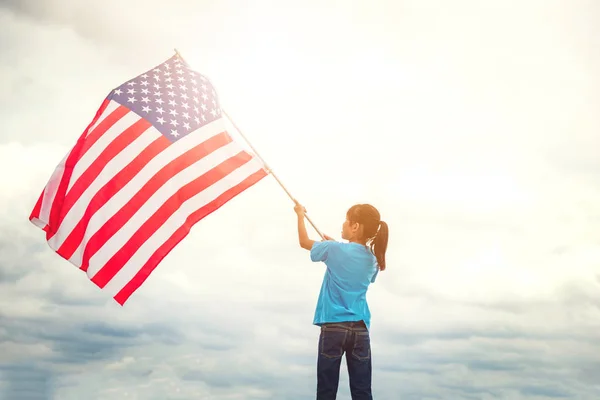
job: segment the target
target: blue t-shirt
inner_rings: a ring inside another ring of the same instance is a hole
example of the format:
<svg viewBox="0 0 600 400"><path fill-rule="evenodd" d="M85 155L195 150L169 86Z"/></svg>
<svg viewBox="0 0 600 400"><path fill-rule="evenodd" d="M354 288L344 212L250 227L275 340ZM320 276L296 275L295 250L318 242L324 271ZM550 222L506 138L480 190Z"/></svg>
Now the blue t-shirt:
<svg viewBox="0 0 600 400"><path fill-rule="evenodd" d="M351 242L347 243L332 241L323 241L314 243L310 253L311 260L314 262L323 261L327 267L324 276L315 312L313 324L318 325L325 323L355 321L363 320L369 330L371 316L366 297L367 290L370 284L374 282L379 271L376 258L369 249L363 245Z"/></svg>

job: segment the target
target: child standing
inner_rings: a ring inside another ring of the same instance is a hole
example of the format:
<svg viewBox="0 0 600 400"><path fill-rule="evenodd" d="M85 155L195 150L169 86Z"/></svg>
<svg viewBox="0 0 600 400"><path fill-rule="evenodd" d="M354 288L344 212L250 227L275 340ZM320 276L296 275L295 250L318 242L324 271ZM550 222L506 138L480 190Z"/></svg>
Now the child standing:
<svg viewBox="0 0 600 400"><path fill-rule="evenodd" d="M300 246L310 251L310 257L313 262L324 262L326 269L318 300L313 323L321 328L318 347L317 372L317 400L336 400L341 360L345 352L352 400L372 399L371 384L372 369L370 339L369 333L371 316L366 297L368 286L375 281L379 271L386 269L385 256L388 240L388 226L380 217L379 211L370 204L356 204L347 211L346 218L342 226L342 238L348 243L338 242L325 235L325 241L316 241L309 239L304 222L305 208L296 202L295 211L297 215L298 233Z"/></svg>

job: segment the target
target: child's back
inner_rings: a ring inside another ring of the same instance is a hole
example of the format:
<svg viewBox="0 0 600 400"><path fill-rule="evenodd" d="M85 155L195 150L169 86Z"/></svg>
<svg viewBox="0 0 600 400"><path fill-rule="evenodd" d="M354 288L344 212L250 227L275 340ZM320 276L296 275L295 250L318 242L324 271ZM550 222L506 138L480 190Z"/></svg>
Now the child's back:
<svg viewBox="0 0 600 400"><path fill-rule="evenodd" d="M377 260L369 248L364 245L352 242L346 243L332 241L314 242L310 253L312 261L323 261L327 267L319 296L313 323L317 325L330 322L364 321L367 328L369 328L371 315L366 298L366 294L370 283L374 282L378 272Z"/></svg>

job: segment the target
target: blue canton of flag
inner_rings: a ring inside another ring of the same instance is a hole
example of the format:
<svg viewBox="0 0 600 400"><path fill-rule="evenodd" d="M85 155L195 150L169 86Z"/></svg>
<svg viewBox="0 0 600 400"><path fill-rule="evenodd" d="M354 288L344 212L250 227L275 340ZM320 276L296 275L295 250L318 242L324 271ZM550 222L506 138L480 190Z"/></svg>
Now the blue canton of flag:
<svg viewBox="0 0 600 400"><path fill-rule="evenodd" d="M215 90L207 78L192 69L176 55L163 63L116 88L107 98L126 107L148 121L171 142L176 141L197 129L216 120L221 117L221 111Z"/></svg>

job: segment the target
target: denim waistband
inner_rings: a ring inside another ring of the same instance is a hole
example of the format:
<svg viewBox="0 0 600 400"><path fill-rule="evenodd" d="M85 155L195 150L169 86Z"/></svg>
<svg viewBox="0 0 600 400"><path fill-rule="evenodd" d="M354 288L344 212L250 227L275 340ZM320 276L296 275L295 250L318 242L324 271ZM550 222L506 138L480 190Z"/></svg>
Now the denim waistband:
<svg viewBox="0 0 600 400"><path fill-rule="evenodd" d="M341 322L329 323L325 323L321 324L321 327L332 328L337 328L353 330L358 328L358 330L366 330L366 324L362 320L360 321L349 321Z"/></svg>

